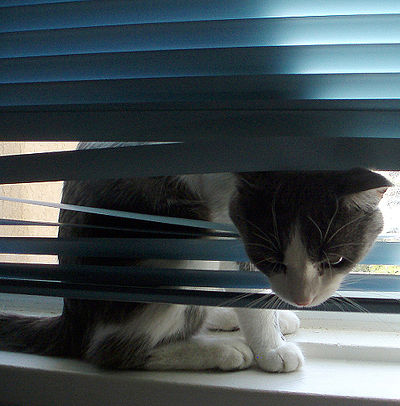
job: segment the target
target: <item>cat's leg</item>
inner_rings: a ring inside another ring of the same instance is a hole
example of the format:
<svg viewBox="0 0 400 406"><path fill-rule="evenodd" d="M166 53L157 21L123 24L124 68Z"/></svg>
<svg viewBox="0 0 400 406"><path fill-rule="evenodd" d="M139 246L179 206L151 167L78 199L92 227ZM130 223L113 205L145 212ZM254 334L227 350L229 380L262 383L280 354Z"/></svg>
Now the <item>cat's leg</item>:
<svg viewBox="0 0 400 406"><path fill-rule="evenodd" d="M111 323L101 322L96 325L88 338L88 342L84 358L89 361L99 366L107 368L128 369L143 368L153 349L162 343L180 341L191 337L199 331L206 317L206 308L194 306L155 304L149 304L137 309L133 309L130 315L123 320Z"/></svg>
<svg viewBox="0 0 400 406"><path fill-rule="evenodd" d="M296 332L300 326L300 321L298 317L294 312L287 310L279 310L278 312L279 326L280 329L282 334L286 335L287 334L292 334Z"/></svg>
<svg viewBox="0 0 400 406"><path fill-rule="evenodd" d="M212 331L235 331L239 330L239 322L236 313L233 309L230 308L214 307L208 309L208 315L205 324L206 328Z"/></svg>
<svg viewBox="0 0 400 406"><path fill-rule="evenodd" d="M240 308L235 310L239 319L240 327L249 345L253 352L257 365L263 370L273 372L287 372L294 371L301 367L304 361L303 355L300 350L295 344L286 342L280 330L279 325L278 313L274 310L264 310Z"/></svg>
<svg viewBox="0 0 400 406"><path fill-rule="evenodd" d="M240 327L237 315L234 309L228 308L222 308L217 307L209 309L205 325L209 330L216 331L237 331ZM286 310L278 310L279 327L282 334L292 334L297 331L300 325L300 320L294 312Z"/></svg>
<svg viewBox="0 0 400 406"><path fill-rule="evenodd" d="M150 370L196 370L217 369L227 371L246 369L253 363L253 355L252 351L246 343L241 338L235 338L225 339L202 336L197 336L187 340L167 344L163 344L153 349L145 363L144 368Z"/></svg>

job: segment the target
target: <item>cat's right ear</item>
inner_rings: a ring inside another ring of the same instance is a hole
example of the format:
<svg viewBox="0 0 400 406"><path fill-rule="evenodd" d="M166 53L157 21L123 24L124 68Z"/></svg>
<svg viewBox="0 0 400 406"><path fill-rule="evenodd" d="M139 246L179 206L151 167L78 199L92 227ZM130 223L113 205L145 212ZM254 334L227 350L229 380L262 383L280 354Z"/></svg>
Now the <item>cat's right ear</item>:
<svg viewBox="0 0 400 406"><path fill-rule="evenodd" d="M344 177L341 179L345 181L342 185L342 190L340 194L344 197L345 203L350 206L355 206L362 209L367 210L375 209L381 200L384 194L390 186L394 186L391 182L383 176L375 172L362 168L356 168L346 172Z"/></svg>

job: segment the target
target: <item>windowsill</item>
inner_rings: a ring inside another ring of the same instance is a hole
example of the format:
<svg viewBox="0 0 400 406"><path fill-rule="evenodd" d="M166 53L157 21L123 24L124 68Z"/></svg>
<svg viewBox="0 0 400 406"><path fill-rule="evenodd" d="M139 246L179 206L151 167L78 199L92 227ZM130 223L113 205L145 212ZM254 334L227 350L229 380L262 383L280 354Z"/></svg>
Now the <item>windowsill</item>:
<svg viewBox="0 0 400 406"><path fill-rule="evenodd" d="M227 373L207 372L102 372L82 362L21 354L1 353L0 358L1 404L40 406L52 405L105 405L109 406L126 404L165 405L244 405L262 404L297 405L357 405L399 404L400 392L397 380L399 371L399 364L394 362L349 361L318 358L308 359L307 364L301 371L288 374L269 374L253 369L245 371Z"/></svg>
<svg viewBox="0 0 400 406"><path fill-rule="evenodd" d="M392 330L398 326L386 316L344 314L327 316L304 311L303 329L288 339L298 342L306 356L306 365L299 371L287 374L269 374L256 369L236 372L151 372L139 371L115 372L103 371L79 361L14 353L0 352L0 404L40 406L53 405L100 406L126 405L200 405L283 405L379 405L400 404L400 387L397 383L400 369L400 332ZM372 328L374 324L387 327L378 331Z"/></svg>

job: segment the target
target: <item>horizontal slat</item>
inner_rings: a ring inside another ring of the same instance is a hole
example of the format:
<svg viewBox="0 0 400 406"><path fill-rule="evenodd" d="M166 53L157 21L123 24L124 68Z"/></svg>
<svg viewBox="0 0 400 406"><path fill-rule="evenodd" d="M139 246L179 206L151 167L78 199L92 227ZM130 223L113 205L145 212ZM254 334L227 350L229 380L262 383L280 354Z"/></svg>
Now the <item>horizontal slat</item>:
<svg viewBox="0 0 400 406"><path fill-rule="evenodd" d="M345 74L275 75L225 76L210 77L154 78L82 81L5 84L0 85L0 106L66 105L73 104L119 103L206 102L210 103L232 101L245 103L249 100L294 100L365 99L400 99L400 74L383 73L381 74Z"/></svg>
<svg viewBox="0 0 400 406"><path fill-rule="evenodd" d="M0 58L94 53L168 50L205 48L279 46L288 45L377 44L395 44L400 42L400 15L385 15L339 16L308 18L267 18L208 21L202 21L187 23L138 24L110 26L102 26L55 30L51 29L0 34Z"/></svg>
<svg viewBox="0 0 400 406"><path fill-rule="evenodd" d="M241 241L236 239L221 239L217 240L205 239L175 239L169 238L165 239L113 238L109 239L93 238L87 238L76 240L29 237L2 237L0 241L0 253L15 254L35 254L92 257L149 258L165 259L192 260L238 261L245 262L248 258ZM379 264L400 265L400 243L394 242L389 243L383 242L377 242L362 263L367 264Z"/></svg>
<svg viewBox="0 0 400 406"><path fill-rule="evenodd" d="M53 281L101 285L111 284L115 286L136 287L169 287L176 288L177 285L187 287L202 287L248 289L270 289L270 284L268 278L260 272L226 271L219 271L180 269L163 269L117 266L63 265L0 263L0 285L2 280L12 280ZM393 292L400 293L400 276L390 275L348 274L340 288L341 292L351 291L370 292Z"/></svg>
<svg viewBox="0 0 400 406"><path fill-rule="evenodd" d="M54 207L69 210L132 219L140 219L157 223L177 224L191 227L207 229L207 234L197 234L203 237L227 237L238 238L234 225L168 217L148 215L143 214L89 207L28 200L5 197L1 197L1 200L38 205L45 207ZM170 238L168 240L146 239L121 239L129 245L138 245L141 255L153 257L161 251L170 256L179 251L181 255L184 250L189 249L196 252L198 259L208 259L203 252L216 240L174 240ZM383 264L387 265L400 264L400 253L399 249L400 243L394 242L388 242L384 240L375 243L374 247L370 253L364 258L363 263L370 264ZM23 238L18 240L11 238L0 240L0 250L11 248L13 253L20 242L22 247L27 240L28 247L38 247L42 249L48 249L51 239L27 239ZM220 250L226 259L227 251L232 250L234 260L243 261L246 256L239 238L231 240L218 240L216 244L216 250ZM32 224L39 224L35 222L19 222L15 220L1 220L0 224L17 224L21 225ZM107 244L101 239L96 242L102 245L100 253L107 253ZM73 227L95 227L85 224L72 224ZM70 241L66 243L67 249L74 249ZM181 233L166 232L157 233L174 235ZM63 241L57 240L58 245L63 249ZM113 246L118 245L118 239L113 239ZM38 223L43 225L50 224L54 225L59 223ZM218 232L213 231L214 229L225 230ZM158 249L160 243L164 251ZM186 237L190 235L189 231L185 233ZM89 240L89 245L93 245L93 241ZM116 230L109 226L109 230ZM29 249L24 253L31 253Z"/></svg>
<svg viewBox="0 0 400 406"><path fill-rule="evenodd" d="M29 199L14 198L5 196L0 196L0 200L34 205L44 207L49 207L85 213L101 215L155 223L175 225L187 227L194 227L200 229L226 231L236 233L237 231L233 225L212 222L201 220L188 219L177 217L163 216L150 214L130 212L125 211L77 205L62 203L29 200Z"/></svg>
<svg viewBox="0 0 400 406"><path fill-rule="evenodd" d="M62 226L67 227L77 228L98 229L112 231L118 231L134 233L149 234L154 234L154 230L123 228L83 224L71 223L44 222L40 221L19 220L13 219L0 219L0 226L28 226L51 227L57 227ZM183 232L174 231L156 230L157 234L163 235L174 236L202 237L208 236L215 237L237 237L237 233L231 232L221 232L208 230L206 235L204 231L197 231L194 228L193 231L181 231Z"/></svg>
<svg viewBox="0 0 400 406"><path fill-rule="evenodd" d="M76 179L91 180L102 178L119 178L135 176L154 176L199 173L281 170L334 170L349 169L356 166L371 167L381 170L399 170L400 143L397 139L304 137L294 135L293 137L239 138L232 140L222 137L211 140L190 143L99 149L0 157L0 183L11 183Z"/></svg>
<svg viewBox="0 0 400 406"><path fill-rule="evenodd" d="M200 49L138 52L110 53L0 59L0 75L3 83L58 82L93 80L106 80L179 77L269 75L349 74L384 73L394 74L400 72L400 44L390 45L354 45L267 47Z"/></svg>
<svg viewBox="0 0 400 406"><path fill-rule="evenodd" d="M51 238L21 237L5 237L0 239L0 253L14 253L74 256L89 257L140 258L175 259L210 260L231 261L247 261L248 259L241 243L236 240L176 239L157 239L101 238L73 240L68 240Z"/></svg>
<svg viewBox="0 0 400 406"><path fill-rule="evenodd" d="M4 293L12 293L51 296L90 300L98 300L151 303L151 302L231 307L268 308L273 303L271 295L258 293L201 290L142 288L108 286L88 285L59 282L20 280L2 280L0 284L0 291ZM379 313L400 313L400 307L397 299L385 298L373 299L352 295L345 298L338 297L317 307L309 308L302 308L302 310L345 311ZM287 304L280 304L279 309L299 309Z"/></svg>
<svg viewBox="0 0 400 406"><path fill-rule="evenodd" d="M269 289L269 283L267 277L260 272L221 271L169 269L149 269L134 267L105 266L62 265L28 264L0 264L0 285L2 280L10 280L55 281L79 284L77 283L87 284L138 287L171 287L176 288L176 286L225 288L252 289Z"/></svg>
<svg viewBox="0 0 400 406"><path fill-rule="evenodd" d="M28 108L0 109L0 132L4 141L34 141L45 140L64 141L71 140L94 141L157 141L172 141L181 140L192 141L215 136L231 138L234 133L236 138L243 136L254 137L267 136L354 137L395 137L400 135L400 109L398 100L390 100L298 101L294 100L267 102L254 102L258 95L253 95L251 101L221 103L213 102L180 104L176 103L163 105L157 108L136 106L91 106L51 107L45 106L32 110Z"/></svg>
<svg viewBox="0 0 400 406"><path fill-rule="evenodd" d="M394 242L377 242L370 251L367 255L362 261L362 263L367 264L392 265L400 265L400 243Z"/></svg>
<svg viewBox="0 0 400 406"><path fill-rule="evenodd" d="M35 6L49 4L62 3L69 2L69 3L85 1L92 1L90 0L3 0L0 4L0 8L11 7L19 6L17 7L25 6Z"/></svg>
<svg viewBox="0 0 400 406"><path fill-rule="evenodd" d="M90 26L173 21L193 21L209 19L233 19L242 17L251 18L273 17L337 15L372 14L391 14L400 12L400 6L396 0L377 3L373 0L365 0L317 2L310 0L297 1L293 0L282 1L274 0L267 3L263 0L248 0L244 2L240 0L227 0L223 2L216 2L212 0L197 2L184 2L177 0L161 1L142 1L133 3L129 0L121 1L115 0L66 2L65 4L48 4L20 7L5 7L13 4L16 0L3 0L0 8L3 31L18 31L51 28L60 28L86 26ZM21 3L30 4L29 0Z"/></svg>

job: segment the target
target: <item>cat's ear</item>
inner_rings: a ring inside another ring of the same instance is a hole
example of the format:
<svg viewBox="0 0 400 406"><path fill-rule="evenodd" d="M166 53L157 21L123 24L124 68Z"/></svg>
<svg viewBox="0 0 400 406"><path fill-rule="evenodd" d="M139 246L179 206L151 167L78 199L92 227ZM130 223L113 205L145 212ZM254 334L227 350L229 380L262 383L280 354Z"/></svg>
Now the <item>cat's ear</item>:
<svg viewBox="0 0 400 406"><path fill-rule="evenodd" d="M356 168L345 172L339 183L339 188L338 193L344 200L345 204L366 210L370 210L377 207L388 187L393 186L393 184L383 176L379 174L363 168Z"/></svg>

